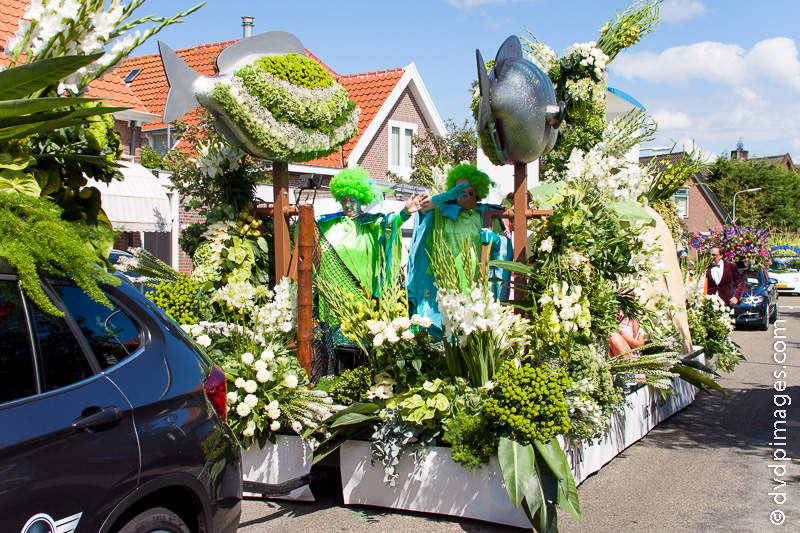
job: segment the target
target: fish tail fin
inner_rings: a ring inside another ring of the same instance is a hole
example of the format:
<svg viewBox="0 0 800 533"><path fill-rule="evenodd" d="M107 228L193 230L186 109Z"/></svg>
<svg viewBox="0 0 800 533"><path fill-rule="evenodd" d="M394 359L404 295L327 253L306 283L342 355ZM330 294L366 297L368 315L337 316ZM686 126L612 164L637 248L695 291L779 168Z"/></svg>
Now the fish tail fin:
<svg viewBox="0 0 800 533"><path fill-rule="evenodd" d="M164 123L169 123L199 106L195 96L193 86L195 81L203 76L189 66L170 48L165 43L158 41L163 66L170 88L166 102L162 119Z"/></svg>

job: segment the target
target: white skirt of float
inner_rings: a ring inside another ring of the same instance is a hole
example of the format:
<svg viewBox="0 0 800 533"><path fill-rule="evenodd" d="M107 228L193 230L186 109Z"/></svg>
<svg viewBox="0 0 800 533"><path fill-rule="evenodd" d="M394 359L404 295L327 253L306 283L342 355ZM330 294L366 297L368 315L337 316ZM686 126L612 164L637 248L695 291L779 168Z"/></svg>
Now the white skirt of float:
<svg viewBox="0 0 800 533"><path fill-rule="evenodd" d="M339 451L344 503L375 506L469 518L517 527L530 528L530 523L521 508L515 509L509 499L498 460L494 456L489 464L472 473L453 460L449 447L432 447L425 458L418 464L408 454L404 454L395 469L398 475L396 489L383 482L383 467L378 461L372 466L370 444L366 441L346 441ZM610 433L601 441L591 445L583 444L574 447L559 436L560 443L566 454L577 484L599 470L627 447L639 440L660 422L692 403L698 389L677 378L673 378L675 395L664 399L659 391L644 386L630 394L624 414L614 416Z"/></svg>
<svg viewBox="0 0 800 533"><path fill-rule="evenodd" d="M307 442L298 436L286 435L277 435L276 444L267 441L263 450L256 443L247 449L242 449L242 471L244 480L270 484L282 483L306 474L310 472L313 458L313 450ZM273 498L278 499L304 501L316 501L308 485L293 490L289 495ZM244 497L261 497L261 494L245 492Z"/></svg>

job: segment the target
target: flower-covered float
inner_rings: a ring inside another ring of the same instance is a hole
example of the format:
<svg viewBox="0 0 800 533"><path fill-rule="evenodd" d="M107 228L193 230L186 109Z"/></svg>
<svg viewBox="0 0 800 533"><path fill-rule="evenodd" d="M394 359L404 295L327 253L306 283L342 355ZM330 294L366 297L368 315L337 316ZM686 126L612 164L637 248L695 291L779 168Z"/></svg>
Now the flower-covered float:
<svg viewBox="0 0 800 533"><path fill-rule="evenodd" d="M362 350L368 364L331 376L309 373L294 356L295 310L301 308L295 283L274 275L275 289L264 288L263 273L278 250L264 239L273 225L253 218L246 203L209 209L206 224L193 233L195 269L187 280L142 256L128 269L160 279L154 299L179 311L174 317L228 374L228 417L245 447L277 451L264 460L281 474L266 481L276 484L310 466L312 448L314 462L333 461L338 450L345 501L454 514L554 532L557 506L580 520L576 484L663 419L693 400L695 391L687 381L705 390L720 387L704 373L712 371L693 355L682 289L669 293L664 275L680 277L670 232L656 212L642 206L670 196L664 189L683 185L680 167L643 168L624 157L649 129L642 113L604 124L605 66L617 52L653 29L655 3L644 3L617 16L603 28L600 42L575 47L560 60L551 54L547 64L540 45L511 46L505 61L527 60L540 65L563 107L548 101L539 116L552 129L565 128L556 141L550 134L524 156L537 158L551 148L543 175L560 186L534 200L552 211L550 216L522 224L530 236L530 257L491 265L514 273L514 302L498 301L492 278L473 247L430 234L430 268L438 288L436 304L442 316L442 341L429 335L430 318L411 313L404 276L387 276L379 292L346 290L324 277L315 277L315 289L329 305L343 334ZM193 81L192 94L215 114L218 132L252 154L291 160L316 154L316 144L284 144L280 150L257 133L266 130L275 142L290 134L280 128L268 129L268 116L250 106L245 117L238 106L263 105L274 118L283 112L289 121L304 121L310 108L320 117L332 107L310 103L316 91L289 96L277 91L295 78L287 70L303 68L303 61L260 61L239 53L245 64L220 64L221 79ZM643 346L611 358L608 340L623 319L635 320L647 338ZM340 141L334 132L354 110L345 105L327 116L329 147ZM485 150L516 164L516 154L493 145L497 135L481 135ZM231 158L207 158L234 172L230 160L249 164L239 151ZM304 438L306 445L280 447L285 432ZM485 125L504 131L499 109L488 110L499 115ZM306 89L326 88L312 71ZM300 459L287 462L281 452L293 450ZM331 89L324 101L344 103ZM268 149L261 153L248 144L255 142ZM277 112L279 101L292 106ZM491 83L499 78L487 71Z"/></svg>

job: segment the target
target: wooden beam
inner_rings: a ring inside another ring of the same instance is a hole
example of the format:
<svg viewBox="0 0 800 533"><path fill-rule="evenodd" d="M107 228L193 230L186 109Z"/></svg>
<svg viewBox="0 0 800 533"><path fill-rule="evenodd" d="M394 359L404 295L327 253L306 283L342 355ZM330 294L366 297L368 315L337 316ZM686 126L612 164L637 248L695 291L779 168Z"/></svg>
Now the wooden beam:
<svg viewBox="0 0 800 533"><path fill-rule="evenodd" d="M527 238L527 219L526 212L528 204L527 195L527 165L523 163L516 163L514 169L514 205L515 209L513 218L514 256L514 261L524 263L527 258L526 254Z"/></svg>
<svg viewBox="0 0 800 533"><path fill-rule="evenodd" d="M275 267L275 277L276 283L288 274L291 258L291 244L287 216L289 212L288 183L288 162L273 161L274 220Z"/></svg>
<svg viewBox="0 0 800 533"><path fill-rule="evenodd" d="M298 361L305 370L310 378L312 377L312 315L313 297L312 290L314 235L314 210L312 205L303 203L298 205L299 211L299 226L296 258L297 256L298 310L297 341L297 353Z"/></svg>

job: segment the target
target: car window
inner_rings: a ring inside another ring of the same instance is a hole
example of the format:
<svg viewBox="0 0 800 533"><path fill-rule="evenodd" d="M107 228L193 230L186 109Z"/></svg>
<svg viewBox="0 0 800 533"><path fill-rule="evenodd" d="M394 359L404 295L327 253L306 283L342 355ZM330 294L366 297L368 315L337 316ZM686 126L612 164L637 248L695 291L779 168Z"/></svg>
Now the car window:
<svg viewBox="0 0 800 533"><path fill-rule="evenodd" d="M52 286L61 299L80 328L96 357L101 368L105 369L118 363L136 351L141 345L141 338L140 331L135 322L118 307L112 303L112 309L92 300L81 288L72 285L58 284L53 283Z"/></svg>
<svg viewBox="0 0 800 533"><path fill-rule="evenodd" d="M760 285L764 285L766 282L766 278L763 271L755 271L751 270L742 273L742 277L747 285L750 289L754 288Z"/></svg>
<svg viewBox="0 0 800 533"><path fill-rule="evenodd" d="M0 280L0 404L30 396L36 394L36 385L35 368L25 314L18 287L17 282L9 280Z"/></svg>
<svg viewBox="0 0 800 533"><path fill-rule="evenodd" d="M93 372L89 362L72 332L63 317L57 317L41 312L34 304L33 309L33 315L35 330L35 336L38 342L40 355L42 383L40 392L45 392L67 386L92 376Z"/></svg>

